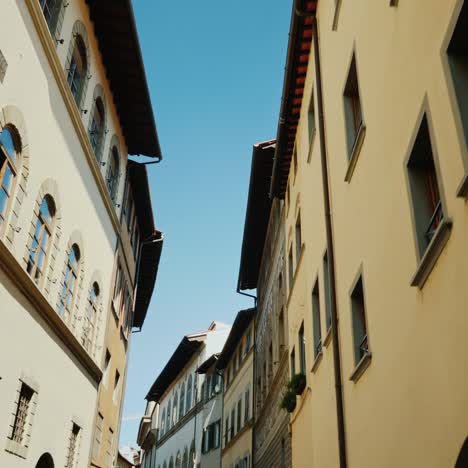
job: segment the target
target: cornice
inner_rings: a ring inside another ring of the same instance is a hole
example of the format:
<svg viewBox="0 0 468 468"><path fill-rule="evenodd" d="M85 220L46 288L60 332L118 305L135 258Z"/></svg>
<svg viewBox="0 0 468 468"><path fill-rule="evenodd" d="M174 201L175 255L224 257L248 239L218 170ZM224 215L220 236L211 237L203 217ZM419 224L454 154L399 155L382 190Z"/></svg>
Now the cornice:
<svg viewBox="0 0 468 468"><path fill-rule="evenodd" d="M2 241L0 241L0 265L4 273L14 284L20 291L32 306L35 311L47 324L55 335L64 343L66 347L83 367L95 383L99 384L102 378L102 371L89 355L72 332L60 317L42 293L28 274L21 266Z"/></svg>
<svg viewBox="0 0 468 468"><path fill-rule="evenodd" d="M63 69L62 65L57 54L54 42L49 30L38 1L36 0L25 0L38 35L59 89L80 143L90 169L116 234L120 235L120 226L114 205L108 193L102 173L91 146L80 114L68 85Z"/></svg>

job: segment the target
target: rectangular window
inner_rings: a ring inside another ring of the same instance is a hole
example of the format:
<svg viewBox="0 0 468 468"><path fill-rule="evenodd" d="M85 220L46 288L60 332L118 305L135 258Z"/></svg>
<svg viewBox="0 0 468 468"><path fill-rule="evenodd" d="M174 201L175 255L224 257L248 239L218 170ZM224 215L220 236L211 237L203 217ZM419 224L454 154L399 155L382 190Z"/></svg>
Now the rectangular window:
<svg viewBox="0 0 468 468"><path fill-rule="evenodd" d="M315 121L315 109L314 96L314 92L312 91L309 105L308 114L308 137L309 145L311 146L312 144L316 128ZM309 155L309 160L310 158L310 153Z"/></svg>
<svg viewBox="0 0 468 468"><path fill-rule="evenodd" d="M281 352L285 345L285 330L284 317L284 313L282 309L281 311L278 320L278 342L280 350Z"/></svg>
<svg viewBox="0 0 468 468"><path fill-rule="evenodd" d="M25 445L26 434L27 430L28 422L30 415L32 400L34 392L31 388L24 383L21 383L21 387L17 404L15 416L11 432L10 439L19 444Z"/></svg>
<svg viewBox="0 0 468 468"><path fill-rule="evenodd" d="M321 326L320 305L319 280L317 279L312 292L312 311L313 325L314 347L314 357L315 359L322 350Z"/></svg>
<svg viewBox="0 0 468 468"><path fill-rule="evenodd" d="M296 264L298 264L300 258L302 246L301 225L301 221L300 214L299 214L296 221L295 230L296 251Z"/></svg>
<svg viewBox="0 0 468 468"><path fill-rule="evenodd" d="M293 154L293 162L294 178L296 177L297 173L298 164L297 155L297 151L296 147L294 147Z"/></svg>
<svg viewBox="0 0 468 468"><path fill-rule="evenodd" d="M468 5L465 1L463 5L458 18L457 23L447 50L449 65L457 102L466 144L468 144L468 49L466 46L466 33L468 25Z"/></svg>
<svg viewBox="0 0 468 468"><path fill-rule="evenodd" d="M345 88L344 95L345 118L347 134L348 148L348 157L351 159L358 134L362 124L362 115L359 90L355 56L353 56Z"/></svg>
<svg viewBox="0 0 468 468"><path fill-rule="evenodd" d="M224 436L225 442L225 447L228 443L229 439L229 415L228 415L225 420Z"/></svg>
<svg viewBox="0 0 468 468"><path fill-rule="evenodd" d="M293 346L290 356L290 367L291 377L295 376L296 370L295 353L295 349Z"/></svg>
<svg viewBox="0 0 468 468"><path fill-rule="evenodd" d="M79 443L80 427L74 423L73 424L69 442L67 458L66 464L66 468L73 468L76 466L78 455L78 447Z"/></svg>
<svg viewBox="0 0 468 468"><path fill-rule="evenodd" d="M101 448L102 438L103 418L102 414L98 413L96 424L95 436L94 445L93 455L96 460L100 457L99 456Z"/></svg>
<svg viewBox="0 0 468 468"><path fill-rule="evenodd" d="M119 395L119 394L120 374L118 370L116 370L115 375L114 386L113 397L113 401L116 402L117 402Z"/></svg>
<svg viewBox="0 0 468 468"><path fill-rule="evenodd" d="M291 291L292 290L294 274L293 255L292 248L292 244L289 251L288 259L289 287L289 291Z"/></svg>
<svg viewBox="0 0 468 468"><path fill-rule="evenodd" d="M368 353L368 341L365 311L365 307L363 287L362 278L360 277L351 295L352 317L353 330L355 363L358 364L363 357Z"/></svg>
<svg viewBox="0 0 468 468"><path fill-rule="evenodd" d="M305 375L306 373L306 351L305 344L304 327L304 323L302 322L301 326L298 333L298 341L299 349L300 357L299 355L300 361L300 372Z"/></svg>
<svg viewBox="0 0 468 468"><path fill-rule="evenodd" d="M231 440L234 436L235 422L236 422L235 417L235 406L233 406L231 412L231 423L230 434L230 438Z"/></svg>
<svg viewBox="0 0 468 468"><path fill-rule="evenodd" d="M103 381L105 386L109 385L108 384L109 369L110 367L111 355L108 349L106 349L105 361L104 364Z"/></svg>
<svg viewBox="0 0 468 468"><path fill-rule="evenodd" d="M116 314L120 313L119 312L121 299L122 285L122 269L119 261L117 266L114 284L113 299L113 307Z"/></svg>
<svg viewBox="0 0 468 468"><path fill-rule="evenodd" d="M271 380L273 376L273 346L272 342L270 342L268 356L268 378L271 382Z"/></svg>
<svg viewBox="0 0 468 468"><path fill-rule="evenodd" d="M106 454L106 466L112 466L112 462L113 444L114 436L113 429L109 428L107 445Z"/></svg>
<svg viewBox="0 0 468 468"><path fill-rule="evenodd" d="M245 408L245 414L244 419L245 417L245 423L247 423L249 421L250 417L250 389L248 386L245 392L245 404L244 402Z"/></svg>
<svg viewBox="0 0 468 468"><path fill-rule="evenodd" d="M325 302L325 312L326 326L327 334L331 327L331 298L330 294L329 275L329 268L328 257L327 253L325 253L323 261L324 288Z"/></svg>
<svg viewBox="0 0 468 468"><path fill-rule="evenodd" d="M421 123L407 166L413 206L413 213L415 224L420 257L423 256L436 231L444 216L439 189L428 124L426 115L424 116Z"/></svg>
<svg viewBox="0 0 468 468"><path fill-rule="evenodd" d="M246 335L246 342L245 353L246 355L249 351L251 347L252 335L252 330L253 329L249 328Z"/></svg>
<svg viewBox="0 0 468 468"><path fill-rule="evenodd" d="M237 409L237 433L241 430L242 424L242 398L240 398L238 402Z"/></svg>

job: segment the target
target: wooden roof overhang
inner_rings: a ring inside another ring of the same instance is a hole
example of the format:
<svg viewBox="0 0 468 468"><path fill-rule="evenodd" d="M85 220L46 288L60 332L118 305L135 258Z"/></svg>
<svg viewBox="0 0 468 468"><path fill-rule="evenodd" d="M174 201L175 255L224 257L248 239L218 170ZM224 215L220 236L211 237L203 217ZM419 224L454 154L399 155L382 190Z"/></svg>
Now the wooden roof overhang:
<svg viewBox="0 0 468 468"><path fill-rule="evenodd" d="M186 336L182 339L178 346L164 368L159 375L151 387L146 397L146 400L151 401L155 401L159 403L161 398L172 383L201 347L206 339L206 335L198 335L197 337L193 338Z"/></svg>
<svg viewBox="0 0 468 468"><path fill-rule="evenodd" d="M269 194L275 149L275 140L271 140L254 145L253 149L248 197L240 262L238 281L238 290L256 289L261 261L271 208L272 201Z"/></svg>
<svg viewBox="0 0 468 468"><path fill-rule="evenodd" d="M277 142L270 191L271 196L283 199L286 191L290 167L300 115L313 35L313 20L316 13L318 0L294 0L290 29L285 78L284 81L280 115L277 134Z"/></svg>
<svg viewBox="0 0 468 468"><path fill-rule="evenodd" d="M162 159L161 151L140 47L132 5L130 0L85 0L90 10L90 16L95 28L95 33L104 64L123 131L129 154L134 155L143 155Z"/></svg>
<svg viewBox="0 0 468 468"><path fill-rule="evenodd" d="M144 322L155 285L163 246L162 233L155 228L149 185L146 166L132 161L128 161L128 175L134 201L139 230L142 241L140 260L136 299L135 297L134 319L133 326L141 328ZM153 240L158 242L150 242Z"/></svg>

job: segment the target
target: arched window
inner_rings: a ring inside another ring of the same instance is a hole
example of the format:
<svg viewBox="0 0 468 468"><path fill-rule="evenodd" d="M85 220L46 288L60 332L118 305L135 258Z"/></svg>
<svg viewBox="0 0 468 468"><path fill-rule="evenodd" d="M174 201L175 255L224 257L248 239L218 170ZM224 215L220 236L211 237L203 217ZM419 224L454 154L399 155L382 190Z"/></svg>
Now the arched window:
<svg viewBox="0 0 468 468"><path fill-rule="evenodd" d="M173 457L171 457L170 460L169 464L169 468L174 468L174 464Z"/></svg>
<svg viewBox="0 0 468 468"><path fill-rule="evenodd" d="M97 323L98 309L100 290L99 286L96 281L92 285L88 298L85 317L84 316L84 321L82 341L83 345L88 352L91 352L93 348Z"/></svg>
<svg viewBox="0 0 468 468"><path fill-rule="evenodd" d="M120 167L119 158L119 154L117 148L114 146L111 151L111 153L108 164L107 181L107 185L110 196L114 201L117 194L118 181L119 177L119 165Z"/></svg>
<svg viewBox="0 0 468 468"><path fill-rule="evenodd" d="M17 174L17 155L21 150L18 137L10 127L5 127L0 133L0 225L2 225L5 220L8 210L11 198L15 178Z"/></svg>
<svg viewBox="0 0 468 468"><path fill-rule="evenodd" d="M181 389L180 399L179 408L179 419L180 419L184 416L185 412L184 413L185 407L185 383L183 383Z"/></svg>
<svg viewBox="0 0 468 468"><path fill-rule="evenodd" d="M167 405L166 423L166 431L169 431L171 427L171 401L169 398L168 407Z"/></svg>
<svg viewBox="0 0 468 468"><path fill-rule="evenodd" d="M67 79L70 88L78 107L80 107L81 99L85 81L87 78L87 71L88 67L86 49L85 43L81 35L76 35L75 42L68 70Z"/></svg>
<svg viewBox="0 0 468 468"><path fill-rule="evenodd" d="M173 413L172 418L173 416L173 421L172 425L174 425L177 423L178 419L177 411L178 409L178 393L176 390L175 395L173 401Z"/></svg>
<svg viewBox="0 0 468 468"><path fill-rule="evenodd" d="M47 194L42 200L36 222L34 234L28 256L27 271L37 284L43 276L48 253L50 249L50 240L53 232L56 209L53 199Z"/></svg>
<svg viewBox="0 0 468 468"><path fill-rule="evenodd" d="M166 461L164 461L163 466L163 468L167 468L167 465Z"/></svg>
<svg viewBox="0 0 468 468"><path fill-rule="evenodd" d="M185 448L182 460L182 468L188 468L188 452L187 448Z"/></svg>
<svg viewBox="0 0 468 468"><path fill-rule="evenodd" d="M76 290L77 290L77 282L79 274L79 264L81 256L79 247L75 244L73 244L69 252L65 269L62 287L59 295L58 310L59 315L66 319L70 317Z"/></svg>
<svg viewBox="0 0 468 468"><path fill-rule="evenodd" d="M189 455L189 468L194 468L195 464L195 445L193 440L192 442Z"/></svg>
<svg viewBox="0 0 468 468"><path fill-rule="evenodd" d="M186 412L187 412L191 409L192 399L192 375L190 375L188 380L187 387L186 406Z"/></svg>
<svg viewBox="0 0 468 468"><path fill-rule="evenodd" d="M52 456L48 453L44 453L39 459L36 465L36 468L54 468L54 462Z"/></svg>
<svg viewBox="0 0 468 468"><path fill-rule="evenodd" d="M98 161L102 160L101 159L101 153L104 139L105 129L105 111L103 101L99 95L95 100L93 110L90 119L90 125L88 130L90 143L93 150Z"/></svg>
<svg viewBox="0 0 468 468"><path fill-rule="evenodd" d="M180 451L179 451L176 456L175 467L177 468L181 468L181 464L182 460Z"/></svg>
<svg viewBox="0 0 468 468"><path fill-rule="evenodd" d="M61 8L62 0L39 0L40 5L42 10L50 32L53 36L56 30L57 23Z"/></svg>
<svg viewBox="0 0 468 468"><path fill-rule="evenodd" d="M166 429L166 409L164 408L162 413L161 422L161 435L162 437L165 433Z"/></svg>

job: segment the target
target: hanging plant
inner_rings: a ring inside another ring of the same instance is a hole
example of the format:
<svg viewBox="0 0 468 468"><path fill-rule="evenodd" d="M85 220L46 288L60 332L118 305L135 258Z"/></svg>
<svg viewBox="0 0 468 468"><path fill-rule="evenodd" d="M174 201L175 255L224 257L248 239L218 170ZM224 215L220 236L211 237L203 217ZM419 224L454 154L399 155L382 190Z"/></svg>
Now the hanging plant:
<svg viewBox="0 0 468 468"><path fill-rule="evenodd" d="M288 386L295 394L296 395L301 395L303 392L306 386L306 376L302 373L298 373L293 376L290 381L288 385Z"/></svg>
<svg viewBox="0 0 468 468"><path fill-rule="evenodd" d="M290 389L288 389L283 395L283 397L280 405L282 409L284 409L290 413L292 413L294 410L296 406L296 396L295 392Z"/></svg>

